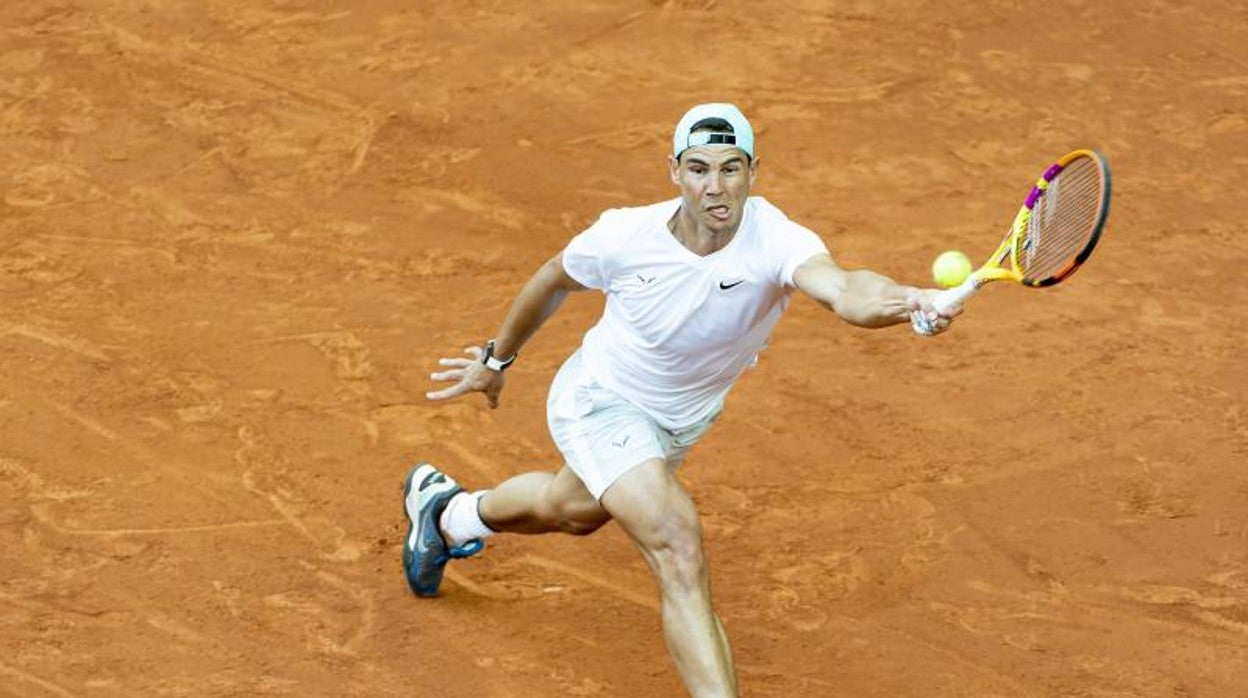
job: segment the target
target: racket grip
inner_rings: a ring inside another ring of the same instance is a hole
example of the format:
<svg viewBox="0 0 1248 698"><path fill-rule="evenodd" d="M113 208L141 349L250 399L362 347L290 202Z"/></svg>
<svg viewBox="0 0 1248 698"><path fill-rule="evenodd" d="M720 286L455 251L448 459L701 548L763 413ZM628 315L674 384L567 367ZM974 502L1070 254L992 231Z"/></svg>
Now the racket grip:
<svg viewBox="0 0 1248 698"><path fill-rule="evenodd" d="M961 305L975 293L981 284L973 273L959 286L938 292L933 299L934 309L941 314L945 314L952 309Z"/></svg>

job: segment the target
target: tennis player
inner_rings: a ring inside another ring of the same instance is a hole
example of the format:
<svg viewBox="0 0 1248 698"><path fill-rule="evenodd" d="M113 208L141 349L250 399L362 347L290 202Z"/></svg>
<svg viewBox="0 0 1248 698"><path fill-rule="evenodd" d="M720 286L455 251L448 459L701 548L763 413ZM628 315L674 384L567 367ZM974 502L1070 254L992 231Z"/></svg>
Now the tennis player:
<svg viewBox="0 0 1248 698"><path fill-rule="evenodd" d="M555 472L525 472L486 490L468 492L429 463L418 465L405 478L405 508L411 524L402 557L409 586L419 597L436 595L447 561L479 552L485 538L498 532L590 534L613 519L633 538L657 579L666 644L684 684L693 696L737 696L736 680L728 638L713 608L698 511L673 471L719 416L727 393L763 349L796 288L852 324L870 329L910 322L921 335L943 332L960 308L941 316L932 308L933 291L904 286L871 271L840 269L817 234L792 221L764 198L748 196L759 170L751 124L735 106L721 103L695 106L676 125L668 168L681 196L654 205L610 210L539 268L520 291L495 338L457 358L444 358L431 379L455 384L427 395L429 400L445 400L480 391L497 408L506 371L525 344L571 292L595 288L606 295L605 312L553 379L547 406L549 429L566 463Z"/></svg>

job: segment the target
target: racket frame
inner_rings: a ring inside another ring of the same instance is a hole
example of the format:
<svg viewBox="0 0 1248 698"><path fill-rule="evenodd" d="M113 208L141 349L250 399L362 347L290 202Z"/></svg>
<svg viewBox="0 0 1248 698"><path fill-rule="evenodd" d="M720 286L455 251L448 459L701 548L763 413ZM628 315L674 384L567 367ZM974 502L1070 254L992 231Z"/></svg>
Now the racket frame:
<svg viewBox="0 0 1248 698"><path fill-rule="evenodd" d="M988 282L1002 280L1013 280L1026 286L1039 288L1055 285L1075 272L1088 258L1098 242L1109 213L1111 186L1110 172L1105 158L1096 151L1081 149L1069 152L1053 164L1038 178L1016 215L1004 239L997 249L980 268L976 270L959 286L942 291L936 295L934 302L937 312L944 313L961 304ZM1090 158L1099 169L1103 186L1100 209L1087 243L1062 270L1043 279L1029 279L1019 272L1025 232L1036 205L1040 201L1055 178L1071 163L1082 157ZM1010 269L1003 266L1009 259Z"/></svg>

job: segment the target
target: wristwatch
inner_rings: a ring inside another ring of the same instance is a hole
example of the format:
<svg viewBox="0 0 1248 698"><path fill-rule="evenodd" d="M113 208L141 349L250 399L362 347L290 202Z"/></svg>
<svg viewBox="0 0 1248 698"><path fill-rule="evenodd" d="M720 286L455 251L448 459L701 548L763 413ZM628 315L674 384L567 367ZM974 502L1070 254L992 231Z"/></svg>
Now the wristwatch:
<svg viewBox="0 0 1248 698"><path fill-rule="evenodd" d="M513 364L518 356L518 352L507 359L500 359L495 356L495 340L492 339L486 342L484 353L482 356L482 363L488 368L497 372L501 372Z"/></svg>

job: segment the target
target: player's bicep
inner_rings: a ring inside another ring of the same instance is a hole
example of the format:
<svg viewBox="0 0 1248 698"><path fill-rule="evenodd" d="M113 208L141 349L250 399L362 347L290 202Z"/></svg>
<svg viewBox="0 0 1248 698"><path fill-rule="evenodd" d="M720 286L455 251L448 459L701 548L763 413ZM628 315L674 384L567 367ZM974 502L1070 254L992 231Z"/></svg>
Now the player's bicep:
<svg viewBox="0 0 1248 698"><path fill-rule="evenodd" d="M829 254L822 253L813 256L797 267L793 274L794 285L801 291L813 299L831 308L844 294L847 282L847 272L837 265Z"/></svg>
<svg viewBox="0 0 1248 698"><path fill-rule="evenodd" d="M561 251L547 261L539 272L550 285L565 291L587 291L589 287L579 281L570 274L565 266L563 259L564 252Z"/></svg>

